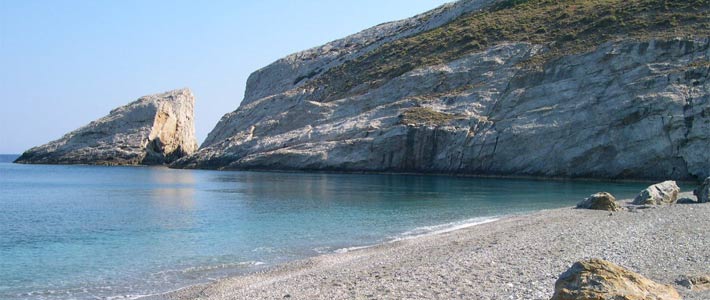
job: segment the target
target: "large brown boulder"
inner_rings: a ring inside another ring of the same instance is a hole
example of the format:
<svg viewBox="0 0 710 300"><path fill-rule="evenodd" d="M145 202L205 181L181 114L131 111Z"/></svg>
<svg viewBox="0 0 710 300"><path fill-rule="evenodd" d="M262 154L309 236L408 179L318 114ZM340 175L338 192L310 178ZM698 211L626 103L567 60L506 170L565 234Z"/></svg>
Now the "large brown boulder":
<svg viewBox="0 0 710 300"><path fill-rule="evenodd" d="M678 199L678 194L680 193L680 189L675 181L666 181L661 183L655 184L650 186L644 190L634 199L633 204L638 205L653 205L674 204Z"/></svg>
<svg viewBox="0 0 710 300"><path fill-rule="evenodd" d="M672 287L654 282L641 275L623 268L608 261L600 259L591 259L577 262L568 270L562 274L555 284L555 292L551 300L668 300L680 300L681 298L677 291Z"/></svg>
<svg viewBox="0 0 710 300"><path fill-rule="evenodd" d="M581 202L577 204L577 208L582 209L602 210L609 211L617 211L621 209L621 208L616 201L616 198L612 194L605 192L601 192L592 195Z"/></svg>
<svg viewBox="0 0 710 300"><path fill-rule="evenodd" d="M694 189L694 193L697 198L699 203L706 203L710 202L710 177L709 177L704 180L704 181L702 185L695 190Z"/></svg>

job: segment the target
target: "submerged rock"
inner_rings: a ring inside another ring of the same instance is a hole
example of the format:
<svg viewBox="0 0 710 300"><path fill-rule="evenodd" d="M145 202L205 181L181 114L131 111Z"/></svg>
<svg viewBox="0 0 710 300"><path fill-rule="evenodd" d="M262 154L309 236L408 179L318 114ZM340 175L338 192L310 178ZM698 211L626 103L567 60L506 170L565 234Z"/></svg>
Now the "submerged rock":
<svg viewBox="0 0 710 300"><path fill-rule="evenodd" d="M621 208L616 201L616 198L612 194L605 192L601 192L592 195L581 202L577 206L577 208L584 209L600 210L611 211L617 211L621 209Z"/></svg>
<svg viewBox="0 0 710 300"><path fill-rule="evenodd" d="M113 110L106 116L67 134L61 138L44 145L32 148L25 152L14 162L29 164L81 164L104 165L143 165L167 164L192 153L197 149L194 125L194 96L188 88L159 94L144 96L131 103Z"/></svg>
<svg viewBox="0 0 710 300"><path fill-rule="evenodd" d="M680 189L677 185L675 181L667 181L650 186L644 190L634 199L633 204L636 205L653 205L674 204L678 199L678 194L680 193Z"/></svg>
<svg viewBox="0 0 710 300"><path fill-rule="evenodd" d="M681 298L677 291L672 287L654 282L641 275L599 258L576 262L571 268L561 275L555 284L555 291L551 300L586 300L590 299L601 300L680 300Z"/></svg>
<svg viewBox="0 0 710 300"><path fill-rule="evenodd" d="M704 181L701 185L701 186L694 190L694 194L697 198L699 203L706 203L710 202L710 177L709 177L704 180Z"/></svg>

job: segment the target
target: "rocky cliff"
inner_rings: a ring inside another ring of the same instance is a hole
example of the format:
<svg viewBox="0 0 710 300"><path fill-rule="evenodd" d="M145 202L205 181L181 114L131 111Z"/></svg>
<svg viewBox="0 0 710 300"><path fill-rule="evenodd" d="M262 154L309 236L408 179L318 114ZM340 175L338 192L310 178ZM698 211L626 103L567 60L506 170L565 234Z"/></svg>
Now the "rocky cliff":
<svg viewBox="0 0 710 300"><path fill-rule="evenodd" d="M407 20L384 24L332 43L286 57L254 73L247 82L247 91L239 109L224 116L197 152L174 163L173 167L225 169L274 169L421 172L613 178L664 178L683 179L706 178L710 173L710 4L707 0L685 1L639 0L599 0L555 1L533 0L483 1L468 0L447 5Z"/></svg>
<svg viewBox="0 0 710 300"><path fill-rule="evenodd" d="M189 89L181 89L160 94L145 96L131 103L113 110L108 115L70 133L55 141L30 149L17 159L15 163L44 164L144 165L165 164L170 163L197 150L194 125L194 97Z"/></svg>

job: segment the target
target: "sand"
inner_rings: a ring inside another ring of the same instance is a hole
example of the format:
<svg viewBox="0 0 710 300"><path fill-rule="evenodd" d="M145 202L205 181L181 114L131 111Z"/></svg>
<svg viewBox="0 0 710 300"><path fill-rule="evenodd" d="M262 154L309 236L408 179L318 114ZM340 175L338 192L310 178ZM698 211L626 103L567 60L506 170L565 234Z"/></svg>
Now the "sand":
<svg viewBox="0 0 710 300"><path fill-rule="evenodd" d="M526 215L505 217L497 221L446 233L400 241L345 253L330 254L278 266L258 273L230 278L207 284L189 287L178 291L149 298L178 300L187 299L549 299L553 293L554 283L558 276L576 261L587 258L603 258L637 272L657 282L674 285L685 299L710 300L710 291L692 291L675 283L682 275L710 274L710 204L678 204L667 206L614 213L568 208L542 211Z"/></svg>

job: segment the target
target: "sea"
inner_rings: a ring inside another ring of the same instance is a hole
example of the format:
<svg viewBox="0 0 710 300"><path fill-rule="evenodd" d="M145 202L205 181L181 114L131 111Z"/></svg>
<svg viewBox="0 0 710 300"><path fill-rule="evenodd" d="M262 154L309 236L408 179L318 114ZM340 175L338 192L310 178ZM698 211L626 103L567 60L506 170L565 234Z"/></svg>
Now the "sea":
<svg viewBox="0 0 710 300"><path fill-rule="evenodd" d="M347 252L363 247L468 227L516 214L572 206L590 194L606 190L621 198L632 197L649 184L636 182L568 181L435 176L176 170L163 167L124 167L20 165L0 162L0 299L130 299L172 291L183 287L256 271L283 263L327 253Z"/></svg>

